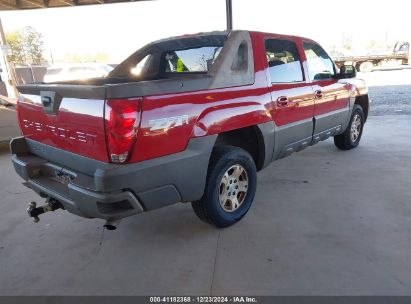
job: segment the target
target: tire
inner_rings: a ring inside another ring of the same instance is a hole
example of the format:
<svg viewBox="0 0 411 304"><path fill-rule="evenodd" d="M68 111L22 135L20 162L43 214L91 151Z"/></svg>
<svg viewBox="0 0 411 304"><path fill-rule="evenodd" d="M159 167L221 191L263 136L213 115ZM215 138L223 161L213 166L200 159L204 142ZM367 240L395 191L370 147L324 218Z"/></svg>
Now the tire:
<svg viewBox="0 0 411 304"><path fill-rule="evenodd" d="M374 67L372 62L362 62L359 66L359 71L365 73L372 72Z"/></svg>
<svg viewBox="0 0 411 304"><path fill-rule="evenodd" d="M361 139L362 134L365 121L365 116L362 107L359 105L354 105L350 120L348 125L345 131L341 134L334 137L334 142L337 147L342 150L349 150L354 148L358 146Z"/></svg>
<svg viewBox="0 0 411 304"><path fill-rule="evenodd" d="M230 146L217 146L213 150L209 165L204 194L200 200L191 203L195 214L203 221L220 228L227 227L232 225L240 220L248 211L254 199L257 181L257 172L255 164L250 154L241 148Z"/></svg>

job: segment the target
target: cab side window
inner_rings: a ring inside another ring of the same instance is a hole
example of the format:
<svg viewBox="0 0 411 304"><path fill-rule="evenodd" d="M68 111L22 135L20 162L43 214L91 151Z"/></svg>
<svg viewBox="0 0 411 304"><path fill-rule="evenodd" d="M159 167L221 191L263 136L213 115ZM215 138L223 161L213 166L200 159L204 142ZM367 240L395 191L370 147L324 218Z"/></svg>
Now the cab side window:
<svg viewBox="0 0 411 304"><path fill-rule="evenodd" d="M278 39L266 39L265 43L266 53L269 69L270 74L272 83L292 83L304 81L304 78L300 58L296 46L294 42L288 40Z"/></svg>
<svg viewBox="0 0 411 304"><path fill-rule="evenodd" d="M335 74L334 65L332 61L325 51L318 45L313 43L305 42L303 44L305 54L307 58L310 79L313 81L329 79L333 78Z"/></svg>

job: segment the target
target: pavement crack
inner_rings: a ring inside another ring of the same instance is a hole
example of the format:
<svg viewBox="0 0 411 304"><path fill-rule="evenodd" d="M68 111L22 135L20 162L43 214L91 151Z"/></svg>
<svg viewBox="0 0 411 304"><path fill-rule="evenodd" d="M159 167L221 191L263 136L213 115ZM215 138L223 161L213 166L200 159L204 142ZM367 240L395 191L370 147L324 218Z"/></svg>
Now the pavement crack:
<svg viewBox="0 0 411 304"><path fill-rule="evenodd" d="M10 191L6 189L5 191L9 194L14 195L24 194L30 192L30 190L19 191L15 192L17 191Z"/></svg>
<svg viewBox="0 0 411 304"><path fill-rule="evenodd" d="M218 250L219 246L220 234L221 233L219 229L218 234L216 246L214 262L212 274L212 276L210 288L209 295L211 296L213 293L213 289L214 281L216 266Z"/></svg>
<svg viewBox="0 0 411 304"><path fill-rule="evenodd" d="M402 286L407 289L408 289L408 286L398 277L387 270L384 264L378 262L371 256L365 253L362 253L358 251L354 250L354 252L355 252L361 256L362 255L371 263L378 267L383 269L390 277Z"/></svg>
<svg viewBox="0 0 411 304"><path fill-rule="evenodd" d="M99 247L97 253L98 254L99 254L102 248L104 238L104 234L106 229L107 228L103 227L100 240L99 243Z"/></svg>

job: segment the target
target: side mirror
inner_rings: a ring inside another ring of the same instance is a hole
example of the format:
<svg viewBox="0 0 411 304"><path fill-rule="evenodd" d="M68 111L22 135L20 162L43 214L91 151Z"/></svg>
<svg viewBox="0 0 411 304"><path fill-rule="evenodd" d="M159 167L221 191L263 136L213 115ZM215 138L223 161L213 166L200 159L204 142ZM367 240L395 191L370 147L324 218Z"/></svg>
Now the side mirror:
<svg viewBox="0 0 411 304"><path fill-rule="evenodd" d="M354 66L352 65L343 65L342 67L341 65L339 76L340 79L351 78L355 78L356 76L356 70Z"/></svg>

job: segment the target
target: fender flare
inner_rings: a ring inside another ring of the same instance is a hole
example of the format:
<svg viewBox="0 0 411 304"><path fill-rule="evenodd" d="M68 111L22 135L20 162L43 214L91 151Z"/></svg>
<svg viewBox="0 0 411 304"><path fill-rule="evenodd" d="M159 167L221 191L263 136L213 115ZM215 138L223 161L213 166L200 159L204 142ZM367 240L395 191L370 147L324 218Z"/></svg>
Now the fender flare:
<svg viewBox="0 0 411 304"><path fill-rule="evenodd" d="M247 128L254 128L259 142L263 143L258 148L258 169L261 170L270 164L273 158L275 138L275 125L268 110L259 103L251 102L238 103L209 108L199 115L198 119L193 128L193 137L197 137L222 134L231 131Z"/></svg>

